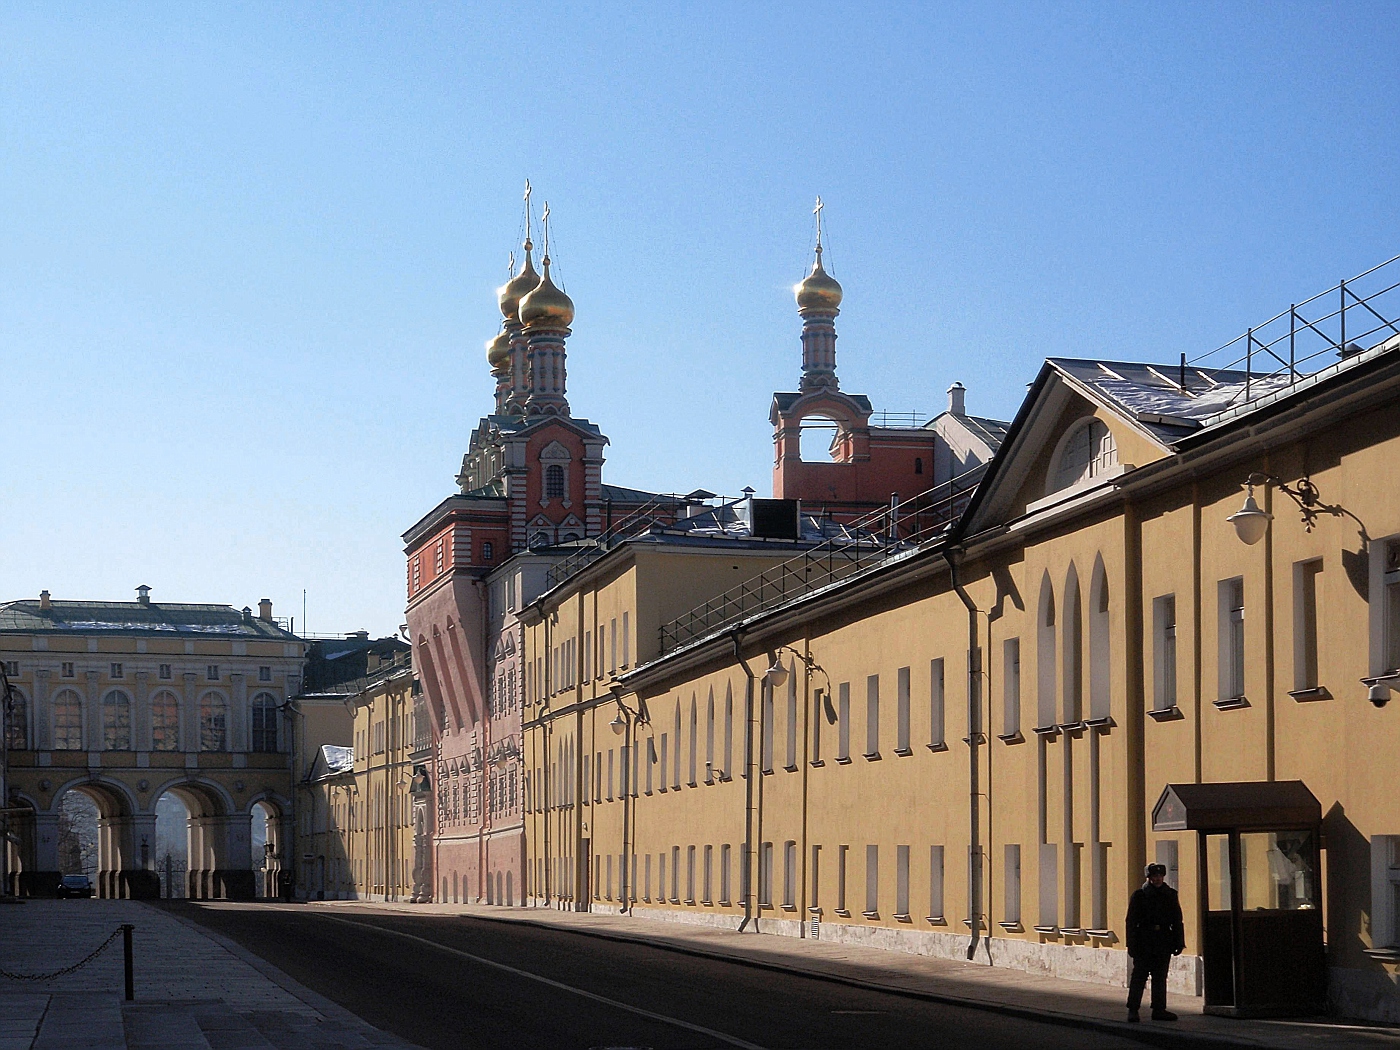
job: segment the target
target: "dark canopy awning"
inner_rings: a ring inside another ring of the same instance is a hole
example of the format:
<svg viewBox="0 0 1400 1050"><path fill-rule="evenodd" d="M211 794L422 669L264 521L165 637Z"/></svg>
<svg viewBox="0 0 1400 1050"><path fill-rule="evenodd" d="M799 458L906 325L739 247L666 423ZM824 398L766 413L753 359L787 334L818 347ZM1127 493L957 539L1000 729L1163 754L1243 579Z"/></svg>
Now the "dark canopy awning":
<svg viewBox="0 0 1400 1050"><path fill-rule="evenodd" d="M1302 781L1167 784L1153 811L1153 831L1264 829L1317 825L1321 820L1320 803Z"/></svg>

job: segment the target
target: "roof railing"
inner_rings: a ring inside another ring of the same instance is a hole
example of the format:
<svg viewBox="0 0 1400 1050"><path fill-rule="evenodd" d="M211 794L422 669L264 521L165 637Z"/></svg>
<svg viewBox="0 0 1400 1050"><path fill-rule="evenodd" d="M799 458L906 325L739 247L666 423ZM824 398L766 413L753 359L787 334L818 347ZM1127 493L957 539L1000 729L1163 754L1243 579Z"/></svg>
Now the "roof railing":
<svg viewBox="0 0 1400 1050"><path fill-rule="evenodd" d="M1303 301L1295 304L1212 351L1188 361L1183 357L1182 366L1203 366L1211 369L1242 371L1246 381L1230 405L1245 404L1400 335L1400 254Z"/></svg>
<svg viewBox="0 0 1400 1050"><path fill-rule="evenodd" d="M659 628L661 655L665 654L736 623L813 592L943 536L964 511L987 466L983 464L904 501L893 496L889 505L848 523L837 525L834 536L697 606Z"/></svg>

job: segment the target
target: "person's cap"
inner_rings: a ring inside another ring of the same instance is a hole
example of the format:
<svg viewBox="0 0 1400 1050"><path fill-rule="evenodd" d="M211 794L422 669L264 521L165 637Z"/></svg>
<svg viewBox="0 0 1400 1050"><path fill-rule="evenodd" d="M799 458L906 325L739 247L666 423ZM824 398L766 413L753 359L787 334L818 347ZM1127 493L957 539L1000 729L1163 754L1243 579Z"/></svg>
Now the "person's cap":
<svg viewBox="0 0 1400 1050"><path fill-rule="evenodd" d="M1166 877L1167 870L1165 865L1157 863L1151 863L1146 866L1145 872L1145 876L1149 878L1155 875Z"/></svg>

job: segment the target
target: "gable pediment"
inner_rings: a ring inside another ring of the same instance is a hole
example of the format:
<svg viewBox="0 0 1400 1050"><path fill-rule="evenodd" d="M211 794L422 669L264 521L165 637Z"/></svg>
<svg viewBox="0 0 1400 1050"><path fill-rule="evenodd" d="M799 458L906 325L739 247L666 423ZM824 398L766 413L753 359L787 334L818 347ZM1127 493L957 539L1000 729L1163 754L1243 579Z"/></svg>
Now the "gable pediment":
<svg viewBox="0 0 1400 1050"><path fill-rule="evenodd" d="M968 510L961 531L969 535L1056 504L1112 482L1128 470L1171 454L1171 449L1142 424L1052 363L1045 363Z"/></svg>

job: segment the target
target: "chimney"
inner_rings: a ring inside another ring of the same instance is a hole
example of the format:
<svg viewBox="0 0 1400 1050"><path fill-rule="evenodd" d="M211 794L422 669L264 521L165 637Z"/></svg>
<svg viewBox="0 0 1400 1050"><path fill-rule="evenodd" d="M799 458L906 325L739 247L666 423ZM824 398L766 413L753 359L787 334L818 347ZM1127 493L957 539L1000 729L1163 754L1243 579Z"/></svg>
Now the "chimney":
<svg viewBox="0 0 1400 1050"><path fill-rule="evenodd" d="M139 585L136 589L138 597L138 602L143 605L150 605L150 587L146 585Z"/></svg>
<svg viewBox="0 0 1400 1050"><path fill-rule="evenodd" d="M39 599L40 611L50 611L52 608L51 596L49 590L45 589L40 591Z"/></svg>
<svg viewBox="0 0 1400 1050"><path fill-rule="evenodd" d="M346 635L347 640L356 640L365 641L369 640L369 632L365 628L354 632L347 632Z"/></svg>
<svg viewBox="0 0 1400 1050"><path fill-rule="evenodd" d="M965 387L959 381L955 381L948 389L948 412L956 416L965 416Z"/></svg>
<svg viewBox="0 0 1400 1050"><path fill-rule="evenodd" d="M271 599L264 598L259 600L258 613L258 618L264 621L271 622L273 618L272 610L273 606Z"/></svg>

